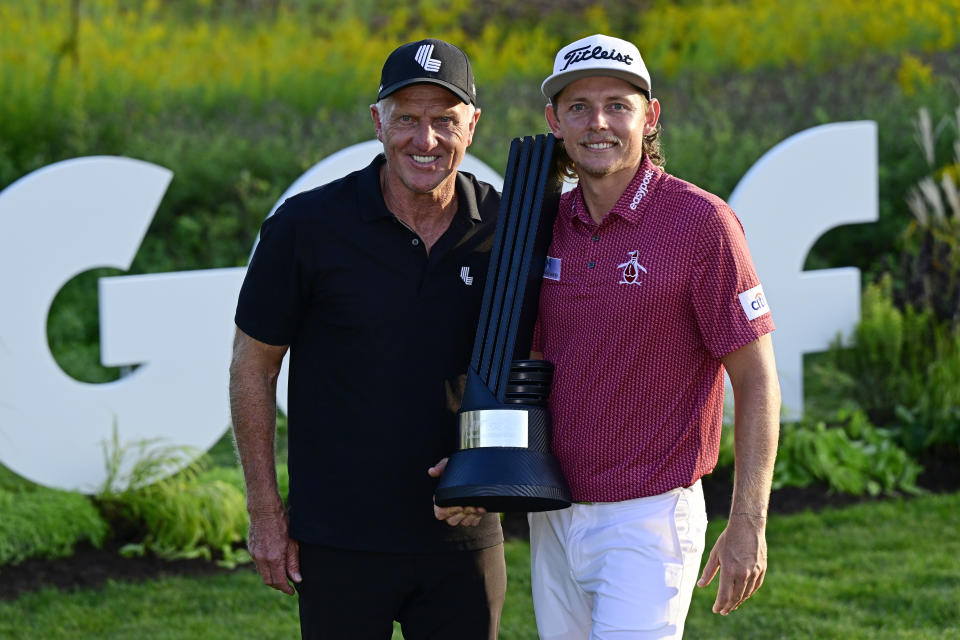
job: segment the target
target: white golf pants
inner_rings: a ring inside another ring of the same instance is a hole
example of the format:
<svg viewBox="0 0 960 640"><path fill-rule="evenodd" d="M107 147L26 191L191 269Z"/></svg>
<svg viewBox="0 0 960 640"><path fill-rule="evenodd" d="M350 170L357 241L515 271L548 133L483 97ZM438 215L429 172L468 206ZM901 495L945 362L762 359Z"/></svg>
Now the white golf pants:
<svg viewBox="0 0 960 640"><path fill-rule="evenodd" d="M706 517L701 483L697 482L689 488L679 488L660 495L613 503L575 503L569 509L529 514L531 547L532 589L538 630L541 640L627 640L681 638L704 548Z"/></svg>

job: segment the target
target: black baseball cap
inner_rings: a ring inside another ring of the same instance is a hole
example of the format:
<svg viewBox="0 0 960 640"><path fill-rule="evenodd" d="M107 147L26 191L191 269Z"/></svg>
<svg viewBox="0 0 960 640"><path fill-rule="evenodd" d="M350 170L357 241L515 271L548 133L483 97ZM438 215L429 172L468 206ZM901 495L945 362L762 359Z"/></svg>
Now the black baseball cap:
<svg viewBox="0 0 960 640"><path fill-rule="evenodd" d="M413 84L425 83L438 85L452 92L463 102L476 105L476 93L473 73L469 60L464 52L456 46L438 39L425 39L402 45L393 51L388 57L383 66L378 97L378 101L400 89Z"/></svg>

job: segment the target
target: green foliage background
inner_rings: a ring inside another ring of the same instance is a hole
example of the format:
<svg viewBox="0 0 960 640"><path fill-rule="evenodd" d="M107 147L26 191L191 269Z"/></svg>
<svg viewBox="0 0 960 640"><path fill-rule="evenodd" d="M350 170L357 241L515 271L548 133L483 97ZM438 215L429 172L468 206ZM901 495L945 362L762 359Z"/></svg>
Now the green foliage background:
<svg viewBox="0 0 960 640"><path fill-rule="evenodd" d="M902 197L924 169L907 124L921 104L941 118L956 105L958 2L928 2L924 11L886 0L868 10L858 2L814 2L792 5L754 0L747 2L647 2L629 10L615 2L486 3L482 19L468 2L431 0L402 6L373 1L343 5L327 1L273 2L81 1L75 17L68 2L13 0L0 8L0 187L54 161L85 155L118 153L170 167L176 174L130 271L141 273L244 265L260 222L284 190L307 168L338 149L374 137L367 106L373 101L383 57L398 44L430 33L460 44L473 57L483 115L471 153L502 172L511 138L544 131L539 83L551 70L553 52L568 40L600 30L635 39L645 54L664 113L662 118L669 170L726 198L749 167L774 144L805 128L839 120L873 119L880 123L881 222L838 229L823 236L809 256L808 267L851 265L875 271L884 255L897 250L898 236L909 220ZM49 318L50 343L59 362L71 375L93 383L117 377L98 365L96 301L98 271L80 275L60 292ZM816 166L796 189L815 188Z"/></svg>
<svg viewBox="0 0 960 640"><path fill-rule="evenodd" d="M0 187L55 161L86 155L115 154L143 159L172 169L176 174L132 266L132 274L244 265L260 222L281 194L303 171L339 148L374 137L367 106L374 101L382 60L397 44L430 34L462 45L474 63L483 115L471 153L502 172L511 138L545 131L539 83L551 71L553 52L569 40L598 31L636 40L652 73L655 92L662 103L668 170L726 198L747 169L774 144L803 129L834 121L872 119L880 124L881 221L838 229L824 235L808 257L808 268L849 265L877 271L884 255L897 250L899 235L909 220L903 196L925 169L908 124L922 104L941 120L956 106L960 65L960 0L908 3L881 0L867 4L851 0L780 3L767 0L616 3L611 1L486 2L482 12L465 0L426 0L400 5L379 0L343 3L326 0L45 0L9 0L0 6ZM95 286L101 271L79 275L61 291L48 319L51 345L60 364L73 376L95 383L117 377L98 365ZM797 180L797 192L816 187L816 166Z"/></svg>
<svg viewBox="0 0 960 640"><path fill-rule="evenodd" d="M925 104L941 117L956 105L960 3L953 1L916 3L819 0L793 4L756 0L736 2L642 2L637 5L571 0L518 4L499 0L485 3L482 16L465 0L423 0L401 6L377 0L343 4L329 1L79 0L76 16L69 1L10 0L0 10L0 187L45 164L82 155L122 153L174 169L175 178L132 269L137 272L244 265L258 223L287 186L308 167L339 148L374 136L366 107L374 100L381 61L395 45L430 33L461 45L473 58L483 115L472 153L502 171L511 137L544 131L539 83L550 72L554 50L571 39L601 30L636 40L643 51L663 107L664 134L670 170L725 197L759 156L780 140L809 126L841 120L874 119L880 123L882 220L879 225L826 236L810 258L816 266L850 263L872 266L906 222L903 194L923 170L907 125L918 107Z"/></svg>

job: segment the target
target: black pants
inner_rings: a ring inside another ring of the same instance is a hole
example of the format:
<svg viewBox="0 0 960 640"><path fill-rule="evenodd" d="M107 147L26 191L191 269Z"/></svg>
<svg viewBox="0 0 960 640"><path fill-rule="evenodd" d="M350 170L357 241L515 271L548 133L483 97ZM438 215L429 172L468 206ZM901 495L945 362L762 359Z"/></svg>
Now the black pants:
<svg viewBox="0 0 960 640"><path fill-rule="evenodd" d="M399 621L405 640L495 640L506 590L506 571L502 544L476 551L421 554L352 551L300 543L300 568L303 580L298 586L301 631L303 640L390 640L394 621Z"/></svg>

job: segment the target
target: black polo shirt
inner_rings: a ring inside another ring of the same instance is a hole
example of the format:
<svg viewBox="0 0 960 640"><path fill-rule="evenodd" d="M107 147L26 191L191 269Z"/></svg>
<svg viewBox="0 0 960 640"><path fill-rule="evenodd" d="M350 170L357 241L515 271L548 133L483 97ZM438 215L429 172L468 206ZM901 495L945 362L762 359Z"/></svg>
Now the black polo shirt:
<svg viewBox="0 0 960 640"><path fill-rule="evenodd" d="M434 519L432 498L436 481L427 476L427 468L457 449L457 411L474 339L499 202L495 189L463 172L455 178L459 207L448 229L427 254L420 239L385 207L378 174L385 160L382 154L363 170L291 198L263 223L259 242L242 286L236 316L236 325L253 338L272 345L291 345L288 409L290 494L287 498L293 539L348 549L416 552L485 548L503 540L497 515L489 514L478 528L451 527Z"/></svg>

